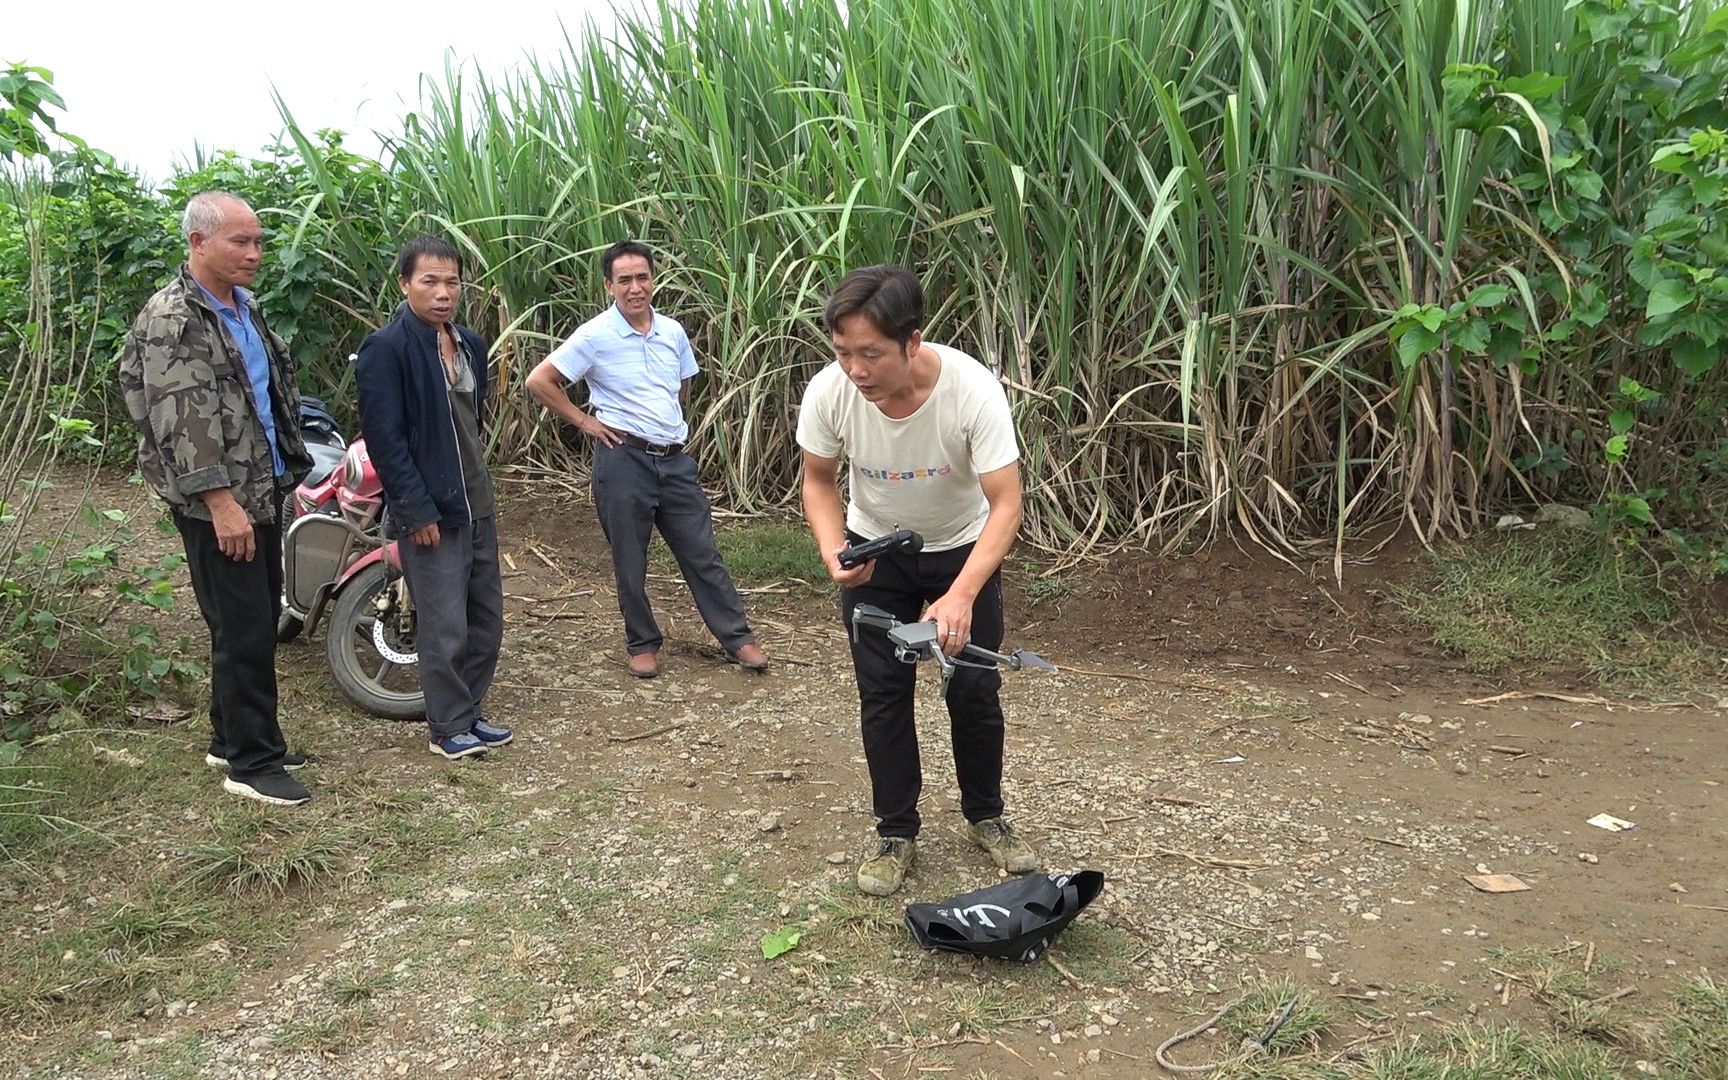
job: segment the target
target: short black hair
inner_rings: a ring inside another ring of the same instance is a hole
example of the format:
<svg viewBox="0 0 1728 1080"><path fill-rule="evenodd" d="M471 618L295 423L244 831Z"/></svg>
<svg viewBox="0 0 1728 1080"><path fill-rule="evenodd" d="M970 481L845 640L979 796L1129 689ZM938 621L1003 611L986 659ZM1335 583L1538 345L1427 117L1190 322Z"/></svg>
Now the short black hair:
<svg viewBox="0 0 1728 1080"><path fill-rule="evenodd" d="M463 270L463 261L459 250L451 243L441 238L427 234L422 234L407 242L399 251L396 261L397 278L404 281L413 275L421 258L439 259L454 262L460 275Z"/></svg>
<svg viewBox="0 0 1728 1080"><path fill-rule="evenodd" d="M868 318L883 335L897 342L904 350L914 332L922 326L924 317L924 299L921 283L910 271L895 265L877 265L853 271L843 278L828 301L824 314L825 325L831 334L838 331L841 320L858 313Z"/></svg>
<svg viewBox="0 0 1728 1080"><path fill-rule="evenodd" d="M612 279L612 269L616 260L623 256L630 255L642 257L647 261L650 273L654 273L655 261L653 250L639 241L625 239L617 242L608 247L601 257L601 266L604 278L609 283Z"/></svg>

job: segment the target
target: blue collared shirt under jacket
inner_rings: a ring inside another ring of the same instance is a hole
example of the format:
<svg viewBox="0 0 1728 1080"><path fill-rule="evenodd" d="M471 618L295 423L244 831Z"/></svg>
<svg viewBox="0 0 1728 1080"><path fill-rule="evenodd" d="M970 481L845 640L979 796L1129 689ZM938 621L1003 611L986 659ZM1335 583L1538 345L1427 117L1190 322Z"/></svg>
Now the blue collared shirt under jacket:
<svg viewBox="0 0 1728 1080"><path fill-rule="evenodd" d="M253 400L269 444L275 471L279 477L286 471L278 446L273 410L271 405L269 376L270 366L265 342L249 316L250 296L242 287L233 286L235 307L225 306L199 282L200 289L218 314L242 356Z"/></svg>

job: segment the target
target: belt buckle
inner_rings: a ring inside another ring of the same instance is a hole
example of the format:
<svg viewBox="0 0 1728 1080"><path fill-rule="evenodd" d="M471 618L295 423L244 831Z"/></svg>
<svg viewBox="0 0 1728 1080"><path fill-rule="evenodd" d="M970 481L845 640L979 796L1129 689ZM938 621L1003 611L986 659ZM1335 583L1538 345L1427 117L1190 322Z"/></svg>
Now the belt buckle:
<svg viewBox="0 0 1728 1080"><path fill-rule="evenodd" d="M672 449L671 444L656 444L645 440L643 448L645 452L651 456L662 458L670 456Z"/></svg>

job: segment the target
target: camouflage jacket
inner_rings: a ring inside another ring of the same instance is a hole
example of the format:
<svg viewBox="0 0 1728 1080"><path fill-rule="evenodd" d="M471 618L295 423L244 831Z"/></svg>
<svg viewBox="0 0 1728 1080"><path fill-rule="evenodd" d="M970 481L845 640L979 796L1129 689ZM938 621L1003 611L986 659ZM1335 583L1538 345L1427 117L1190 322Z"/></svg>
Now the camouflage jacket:
<svg viewBox="0 0 1728 1080"><path fill-rule="evenodd" d="M229 488L254 523L273 521L279 492L268 440L257 410L243 355L189 271L183 266L180 275L145 303L120 354L118 374L127 409L140 434L138 457L140 472L162 498L186 517L210 520L210 513L199 494L219 488ZM267 327L255 299L247 307L266 344L270 362L270 395L279 451L287 471L282 481L292 487L312 465L299 430L300 398L287 345Z"/></svg>

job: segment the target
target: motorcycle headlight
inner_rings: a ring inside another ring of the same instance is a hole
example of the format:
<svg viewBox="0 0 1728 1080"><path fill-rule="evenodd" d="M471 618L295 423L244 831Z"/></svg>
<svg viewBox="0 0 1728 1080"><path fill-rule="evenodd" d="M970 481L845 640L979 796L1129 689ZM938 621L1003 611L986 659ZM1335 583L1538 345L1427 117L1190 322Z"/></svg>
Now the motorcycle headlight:
<svg viewBox="0 0 1728 1080"><path fill-rule="evenodd" d="M356 490L361 483L363 472L357 449L352 447L344 454L343 463L343 482L345 487L351 491Z"/></svg>

